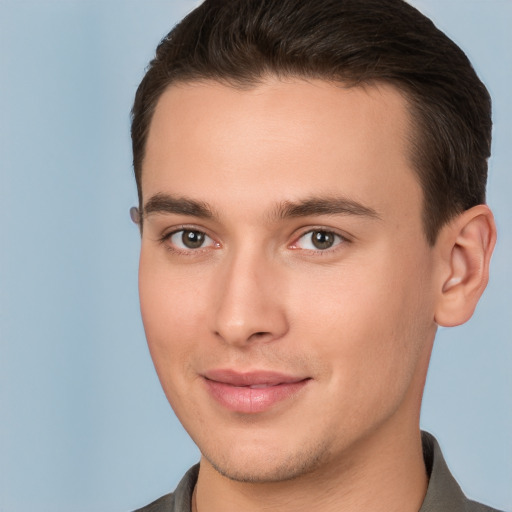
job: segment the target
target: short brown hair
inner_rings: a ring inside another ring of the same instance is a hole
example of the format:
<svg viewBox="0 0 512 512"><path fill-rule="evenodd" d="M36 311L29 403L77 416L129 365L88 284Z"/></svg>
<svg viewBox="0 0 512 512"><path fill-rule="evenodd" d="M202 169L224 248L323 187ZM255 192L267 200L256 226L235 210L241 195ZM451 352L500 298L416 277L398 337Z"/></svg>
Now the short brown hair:
<svg viewBox="0 0 512 512"><path fill-rule="evenodd" d="M141 176L146 142L153 113L160 97L169 84L209 79L219 81L237 87L251 87L270 75L286 77L318 78L351 86L383 82L396 86L407 98L416 133L411 134L410 157L424 193L423 222L427 240L433 245L440 228L455 215L484 201L492 129L490 96L463 51L420 12L402 0L207 0L178 23L161 42L137 91L132 112L132 128L133 162L139 197L142 206Z"/></svg>

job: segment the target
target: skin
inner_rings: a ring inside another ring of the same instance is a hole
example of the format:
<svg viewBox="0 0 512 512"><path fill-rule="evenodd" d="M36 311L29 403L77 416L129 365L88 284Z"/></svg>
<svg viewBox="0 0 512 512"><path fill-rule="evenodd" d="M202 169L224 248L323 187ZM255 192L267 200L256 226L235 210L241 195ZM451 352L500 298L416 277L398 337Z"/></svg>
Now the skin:
<svg viewBox="0 0 512 512"><path fill-rule="evenodd" d="M388 85L346 88L318 81L268 79L244 91L213 82L189 83L170 86L158 102L148 138L142 178L144 208L139 281L142 316L153 361L168 400L203 455L195 499L199 511L260 510L348 510L420 510L428 480L422 458L419 425L421 398L437 324L454 325L468 319L485 285L494 232L491 213L482 205L445 226L434 248L428 245L422 227L423 196L408 157L408 135L412 129L405 99ZM227 409L212 397L203 375L218 368L242 372L268 370L307 379L295 394L258 413L242 413ZM182 244L182 229L205 235L204 243L193 249ZM331 239L333 246L319 249L312 243L312 232Z"/></svg>

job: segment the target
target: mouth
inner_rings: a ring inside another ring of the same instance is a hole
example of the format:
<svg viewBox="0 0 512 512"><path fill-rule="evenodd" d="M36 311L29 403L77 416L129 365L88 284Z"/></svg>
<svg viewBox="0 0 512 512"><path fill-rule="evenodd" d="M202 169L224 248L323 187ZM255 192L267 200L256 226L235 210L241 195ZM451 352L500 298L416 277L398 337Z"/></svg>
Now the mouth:
<svg viewBox="0 0 512 512"><path fill-rule="evenodd" d="M266 371L252 371L243 373L231 370L222 369L209 371L202 375L207 389L212 397L222 406L231 411L248 414L252 414L264 412L280 402L291 400L312 380L311 378Z"/></svg>

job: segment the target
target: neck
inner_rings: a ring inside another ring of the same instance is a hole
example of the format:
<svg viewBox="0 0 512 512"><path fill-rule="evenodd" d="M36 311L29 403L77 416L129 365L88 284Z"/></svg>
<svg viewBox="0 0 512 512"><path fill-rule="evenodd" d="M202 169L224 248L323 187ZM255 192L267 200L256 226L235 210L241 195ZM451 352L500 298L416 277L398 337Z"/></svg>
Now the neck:
<svg viewBox="0 0 512 512"><path fill-rule="evenodd" d="M427 488L428 480L423 459L420 432L418 427L408 435L401 431L383 428L364 439L340 460L330 461L316 471L289 481L265 483L250 483L233 481L219 474L206 460L202 459L194 500L197 512L250 512L263 511L298 512L316 510L331 512L342 510L348 512L364 510L368 512L417 512L421 507Z"/></svg>

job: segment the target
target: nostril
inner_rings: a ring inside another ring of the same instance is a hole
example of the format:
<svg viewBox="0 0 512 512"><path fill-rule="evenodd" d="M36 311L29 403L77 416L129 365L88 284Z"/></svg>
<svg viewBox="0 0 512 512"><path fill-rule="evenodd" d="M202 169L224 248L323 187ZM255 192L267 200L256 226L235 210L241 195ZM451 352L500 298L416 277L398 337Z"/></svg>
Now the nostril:
<svg viewBox="0 0 512 512"><path fill-rule="evenodd" d="M269 332L261 331L260 332L256 332L251 335L250 338L261 338L270 335L270 333Z"/></svg>

